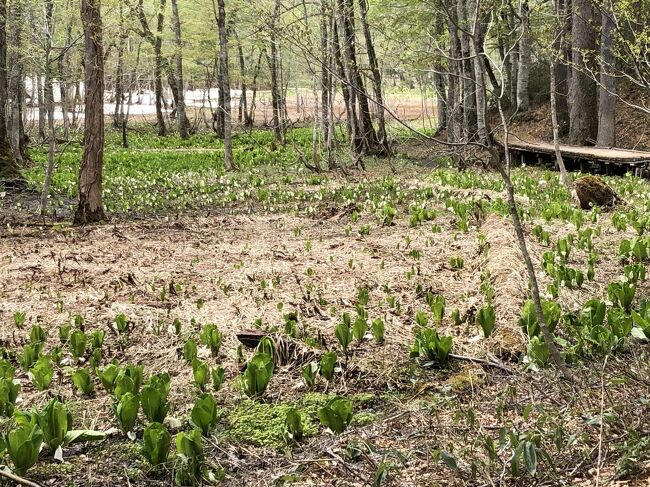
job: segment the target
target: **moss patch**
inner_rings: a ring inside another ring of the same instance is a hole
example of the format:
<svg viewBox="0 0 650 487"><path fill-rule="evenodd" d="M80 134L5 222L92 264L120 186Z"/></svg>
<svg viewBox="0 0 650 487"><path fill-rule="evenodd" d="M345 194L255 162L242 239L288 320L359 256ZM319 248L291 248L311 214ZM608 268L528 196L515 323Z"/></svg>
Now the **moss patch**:
<svg viewBox="0 0 650 487"><path fill-rule="evenodd" d="M227 415L225 434L235 440L275 449L282 449L285 445L285 421L288 410L294 407L301 413L305 437L313 436L317 434L320 428L320 423L317 416L318 410L335 396L311 391L295 402L274 404L263 403L252 400L244 400L233 410ZM349 397L355 403L355 412L352 423L356 425L366 425L376 420L376 414L360 410L377 400L373 394L363 393Z"/></svg>
<svg viewBox="0 0 650 487"><path fill-rule="evenodd" d="M480 368L476 368L472 367L455 374L448 378L444 383L445 386L449 387L452 391L457 392L466 390L480 386L485 383L485 372Z"/></svg>

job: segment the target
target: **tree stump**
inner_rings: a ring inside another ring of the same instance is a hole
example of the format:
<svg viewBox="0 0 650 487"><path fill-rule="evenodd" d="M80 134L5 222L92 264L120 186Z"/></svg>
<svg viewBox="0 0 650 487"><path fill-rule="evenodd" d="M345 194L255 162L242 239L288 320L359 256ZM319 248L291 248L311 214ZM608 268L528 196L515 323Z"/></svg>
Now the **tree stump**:
<svg viewBox="0 0 650 487"><path fill-rule="evenodd" d="M614 206L623 201L617 194L601 177L592 175L587 175L576 180L575 185L576 192L582 209L588 210L595 206L606 208Z"/></svg>

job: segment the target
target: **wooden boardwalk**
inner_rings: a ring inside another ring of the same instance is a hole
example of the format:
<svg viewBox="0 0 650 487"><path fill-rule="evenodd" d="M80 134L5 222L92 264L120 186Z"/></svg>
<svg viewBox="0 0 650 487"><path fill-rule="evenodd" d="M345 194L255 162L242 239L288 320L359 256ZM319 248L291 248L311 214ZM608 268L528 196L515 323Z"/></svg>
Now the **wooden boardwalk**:
<svg viewBox="0 0 650 487"><path fill-rule="evenodd" d="M576 146L561 144L560 150L568 170L576 170L598 172L608 174L623 174L629 172L641 177L650 177L650 152L615 148ZM523 164L536 164L555 166L555 150L553 144L541 142L529 142L510 135L508 148L514 160L518 160ZM502 142L498 141L499 145L503 146Z"/></svg>

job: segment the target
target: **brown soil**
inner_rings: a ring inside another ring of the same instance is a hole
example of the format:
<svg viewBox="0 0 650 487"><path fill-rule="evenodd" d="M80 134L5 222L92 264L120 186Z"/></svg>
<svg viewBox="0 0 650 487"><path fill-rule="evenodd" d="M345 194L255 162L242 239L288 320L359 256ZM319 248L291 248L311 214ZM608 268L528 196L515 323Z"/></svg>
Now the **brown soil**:
<svg viewBox="0 0 650 487"><path fill-rule="evenodd" d="M457 327L445 319L440 332L453 335L455 353L486 358L501 356L516 360L523 341L516 321L525 296L525 275L510 224L500 218L490 217L480 226L490 245L487 259L477 245L478 227L461 234L444 212L433 222L442 226L442 233L431 233L430 224L412 229L404 217L391 226L379 226L374 218L362 217L349 237L344 230L350 223L347 208L319 207L312 219L279 214L193 216L166 221L150 220L73 229L63 226L48 229L21 227L0 230L0 342L12 351L26 341L29 327L38 322L49 332L49 346L58 344L57 327L79 312L86 318L86 330L111 329L115 315L123 312L135 323L126 347L121 348L114 332L108 333L105 356L118 358L120 362L145 364L147 374L168 370L172 376L171 415L180 419L189 413L195 394L191 370L178 355L184 341L171 333L168 326L176 316L182 321L184 334L194 331L189 321L215 323L226 336L221 355L215 362L202 350L202 358L226 366L228 385L216 395L225 409L234 406L243 396L232 384L240 368L236 358L236 333L251 327L258 318L266 325L283 325L277 303L284 303L283 312L298 311L310 336L323 335L327 348L336 349L333 331L341 311L353 312L359 287L370 288L369 318L383 318L386 324L386 343L382 346L369 341L356 345L348 367L352 372L327 386L321 381L317 390L348 395L366 391L374 395L379 419L366 426L354 426L337 438L324 432L294 448L290 455L221 438L205 445L209 460L226 468L226 486L267 486L282 475L298 471L301 485L368 485L383 458L393 463L391 485L471 485L467 466L455 472L432 460L433 451L463 444L469 431L479 434L455 416L455 412L473 410L481 430L498 438L496 409L505 403L507 420L521 425L520 410L531 401L550 409L570 397L572 415L592 418L600 408L600 388L570 385L556 379L552 371L508 375L498 369L454 361L446 371L422 371L409 357L415 313L426 306L416 292L417 283L447 299L447 315L456 307L465 316L485 303L480 290L480 272L487 266L496 292L497 328L494 336L485 341L472 321ZM94 461L97 450L80 448L70 458L72 473L47 474L35 468L33 480L54 485L125 485L125 475L135 464L132 456L117 455L106 461ZM64 370L59 370L49 393L36 392L24 373L18 373L23 386L21 409L42 403L55 394L75 403L78 425L103 429L115 426L109 398L97 383L97 394L89 399L78 399ZM621 272L617 262L599 262L597 279L578 291L563 290L561 303L573 310L591 296L605 296L605 286ZM272 403L296 398L304 392L298 369L285 366L273 379L264 401ZM631 383L623 401L614 390L605 402L613 408L649 394L647 383ZM605 256L614 252L622 234L613 231L604 216L603 233L595 243ZM371 443L378 453L365 453L357 461L343 460L352 441ZM597 445L599 428L580 421L567 425L567 434L589 435ZM596 474L577 465L576 470L558 473L569 482L591 482ZM17 331L11 322L14 311L26 311L30 320L26 331ZM159 481L133 476L128 485L169 485L169 475ZM566 223L545 224L555 239L572 231ZM612 380L630 365L612 359L606 373ZM570 265L585 268L586 253L575 251ZM452 270L448 260L461 255L466 263L462 270ZM544 248L531 241L530 248L537 266ZM427 171L420 169L410 184L421 184ZM605 459L603 474L612 472L614 460ZM355 234L360 225L370 225L370 235ZM394 296L400 309L387 305L386 295ZM181 284L181 292L168 293L172 283ZM442 403L441 390L454 385ZM515 396L508 396L511 385L518 387ZM412 250L420 251L419 260L410 256ZM112 440L125 449L127 440ZM650 294L648 284L638 292ZM515 362L507 368L521 370Z"/></svg>

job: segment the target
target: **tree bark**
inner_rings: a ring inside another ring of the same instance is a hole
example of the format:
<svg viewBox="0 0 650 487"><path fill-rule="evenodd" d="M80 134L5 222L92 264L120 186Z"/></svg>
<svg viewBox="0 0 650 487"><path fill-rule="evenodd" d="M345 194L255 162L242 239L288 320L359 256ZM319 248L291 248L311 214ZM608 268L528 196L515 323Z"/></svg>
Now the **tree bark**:
<svg viewBox="0 0 650 487"><path fill-rule="evenodd" d="M6 108L8 99L7 54L7 47L6 24L7 17L6 0L0 0L0 180L18 180L22 178L18 169L18 165L11 146L7 129ZM8 183L5 181L5 188Z"/></svg>
<svg viewBox="0 0 650 487"><path fill-rule="evenodd" d="M45 107L47 115L48 129L48 159L40 203L40 214L45 215L47 210L50 187L52 175L54 168L54 156L56 145L56 137L54 119L54 112L55 108L54 99L54 93L52 75L52 61L51 57L54 32L54 20L53 16L54 6L54 0L45 0L45 7L46 38L45 51L45 74L44 91Z"/></svg>
<svg viewBox="0 0 650 487"><path fill-rule="evenodd" d="M611 5L604 5L602 12L600 56L601 60L600 64L601 68L599 90L598 121L597 146L612 147L616 145L615 129L616 97L616 77L612 74L615 68L616 60L613 50L613 38L615 26L612 16Z"/></svg>
<svg viewBox="0 0 650 487"><path fill-rule="evenodd" d="M152 46L154 50L154 84L156 115L158 132L158 136L165 136L167 133L163 111L163 86L162 81L164 62L162 55L162 37L164 25L164 12L166 4L166 0L160 0L158 5L156 35L151 31L144 10L143 0L139 0L137 7L137 15L143 30L141 34Z"/></svg>
<svg viewBox="0 0 650 487"><path fill-rule="evenodd" d="M572 43L572 71L570 91L570 120L569 143L575 145L593 145L597 137L598 121L597 96L596 82L589 73L592 69L596 48L596 33L593 27L593 23L595 18L592 0L573 0Z"/></svg>
<svg viewBox="0 0 650 487"><path fill-rule="evenodd" d="M367 54L372 75L374 91L377 108L377 152L381 155L389 155L391 150L386 130L383 93L381 72L379 66L367 18L368 9L367 0L359 0L360 10L360 17L366 42Z"/></svg>
<svg viewBox="0 0 650 487"><path fill-rule="evenodd" d="M178 9L177 0L172 0L172 5L173 27L175 39L175 75L177 87L176 105L178 129L181 139L187 139L189 135L189 129L188 127L189 121L186 114L186 107L184 95L183 61L182 50L182 43L181 24Z"/></svg>
<svg viewBox="0 0 650 487"><path fill-rule="evenodd" d="M230 89L229 71L228 50L228 38L226 26L225 0L217 0L218 8L218 25L220 44L220 75L221 81L220 85L223 90L221 94L225 116L224 125L224 159L226 170L234 170L235 166L233 157L232 144L231 98Z"/></svg>
<svg viewBox="0 0 650 487"><path fill-rule="evenodd" d="M568 13L571 0L556 0L556 22L558 23L553 44L553 49L558 57L553 64L555 83L556 107L556 113L558 129L558 135L563 136L569 133L569 112L568 95L569 97L568 63L569 53L567 37L571 29L571 17Z"/></svg>
<svg viewBox="0 0 650 487"><path fill-rule="evenodd" d="M102 195L102 180L104 137L103 95L104 91L104 63L102 39L102 24L100 6L100 0L81 0L81 15L84 33L85 102L84 150L78 179L79 197L79 202L74 218L74 225L81 225L98 222L106 219L103 206Z"/></svg>
<svg viewBox="0 0 650 487"><path fill-rule="evenodd" d="M530 106L529 81L531 57L532 39L530 28L530 10L528 1L521 2L520 14L522 34L519 43L519 57L517 81L517 110L521 112L529 110Z"/></svg>

